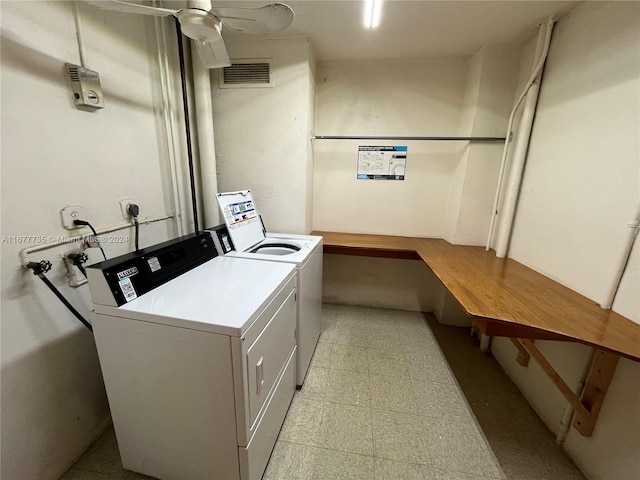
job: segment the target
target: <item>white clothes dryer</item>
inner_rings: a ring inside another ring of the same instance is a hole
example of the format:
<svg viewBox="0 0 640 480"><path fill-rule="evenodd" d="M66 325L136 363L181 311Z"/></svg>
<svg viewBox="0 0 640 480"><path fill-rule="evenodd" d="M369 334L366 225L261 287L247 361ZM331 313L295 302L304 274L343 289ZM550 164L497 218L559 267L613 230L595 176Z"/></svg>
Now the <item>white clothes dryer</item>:
<svg viewBox="0 0 640 480"><path fill-rule="evenodd" d="M295 268L291 264L256 261L217 255L211 235L204 231L90 266L86 269L94 308L92 320L98 353L123 466L128 469L163 480L188 479L258 480L262 477L295 390L296 339L295 334L297 317Z"/></svg>
<svg viewBox="0 0 640 480"><path fill-rule="evenodd" d="M297 385L302 387L320 334L322 303L323 241L321 236L290 234L266 233L250 190L235 192L219 193L217 197L225 224L209 229L214 239L218 253L238 258L244 258L291 264L295 265L297 274L298 315L297 324Z"/></svg>

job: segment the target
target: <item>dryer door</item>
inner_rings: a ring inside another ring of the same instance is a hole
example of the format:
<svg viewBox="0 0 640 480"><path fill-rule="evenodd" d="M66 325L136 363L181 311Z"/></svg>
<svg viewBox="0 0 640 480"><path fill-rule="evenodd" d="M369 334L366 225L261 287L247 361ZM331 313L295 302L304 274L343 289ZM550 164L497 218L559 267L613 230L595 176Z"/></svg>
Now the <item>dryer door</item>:
<svg viewBox="0 0 640 480"><path fill-rule="evenodd" d="M249 425L253 425L261 410L266 399L281 371L295 343L295 335L297 314L296 295L295 288L289 294L284 302L247 351L247 356L249 404Z"/></svg>

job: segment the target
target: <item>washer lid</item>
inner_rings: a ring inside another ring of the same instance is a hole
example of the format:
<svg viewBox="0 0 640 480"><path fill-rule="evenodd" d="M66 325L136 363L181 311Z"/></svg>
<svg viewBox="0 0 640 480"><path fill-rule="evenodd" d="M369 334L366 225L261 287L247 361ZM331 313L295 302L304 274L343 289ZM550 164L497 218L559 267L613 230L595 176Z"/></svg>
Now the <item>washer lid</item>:
<svg viewBox="0 0 640 480"><path fill-rule="evenodd" d="M250 190L233 192L218 193L217 198L219 206L236 251L244 251L256 245L265 239L265 234L263 230L263 226L256 207Z"/></svg>

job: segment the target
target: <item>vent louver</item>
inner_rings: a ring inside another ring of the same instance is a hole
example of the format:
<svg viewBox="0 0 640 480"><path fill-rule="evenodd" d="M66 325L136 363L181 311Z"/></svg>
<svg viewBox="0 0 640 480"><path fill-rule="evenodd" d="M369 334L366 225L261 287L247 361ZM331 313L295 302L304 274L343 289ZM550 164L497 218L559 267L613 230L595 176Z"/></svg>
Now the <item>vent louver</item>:
<svg viewBox="0 0 640 480"><path fill-rule="evenodd" d="M69 75L72 82L80 82L79 73L77 66L68 64L67 66Z"/></svg>
<svg viewBox="0 0 640 480"><path fill-rule="evenodd" d="M237 88L260 87L269 87L273 86L270 68L270 63L266 61L251 61L253 62L233 63L231 66L223 68L220 75L220 88Z"/></svg>

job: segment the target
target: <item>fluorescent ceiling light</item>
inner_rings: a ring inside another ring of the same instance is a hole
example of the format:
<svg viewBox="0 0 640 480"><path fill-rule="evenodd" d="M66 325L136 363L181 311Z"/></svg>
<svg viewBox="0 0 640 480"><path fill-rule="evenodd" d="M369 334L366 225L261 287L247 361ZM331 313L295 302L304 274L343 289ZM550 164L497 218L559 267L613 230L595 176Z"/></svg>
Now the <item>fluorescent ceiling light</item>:
<svg viewBox="0 0 640 480"><path fill-rule="evenodd" d="M375 28L379 26L381 16L382 2L384 0L365 0L364 17L364 24L365 28Z"/></svg>

